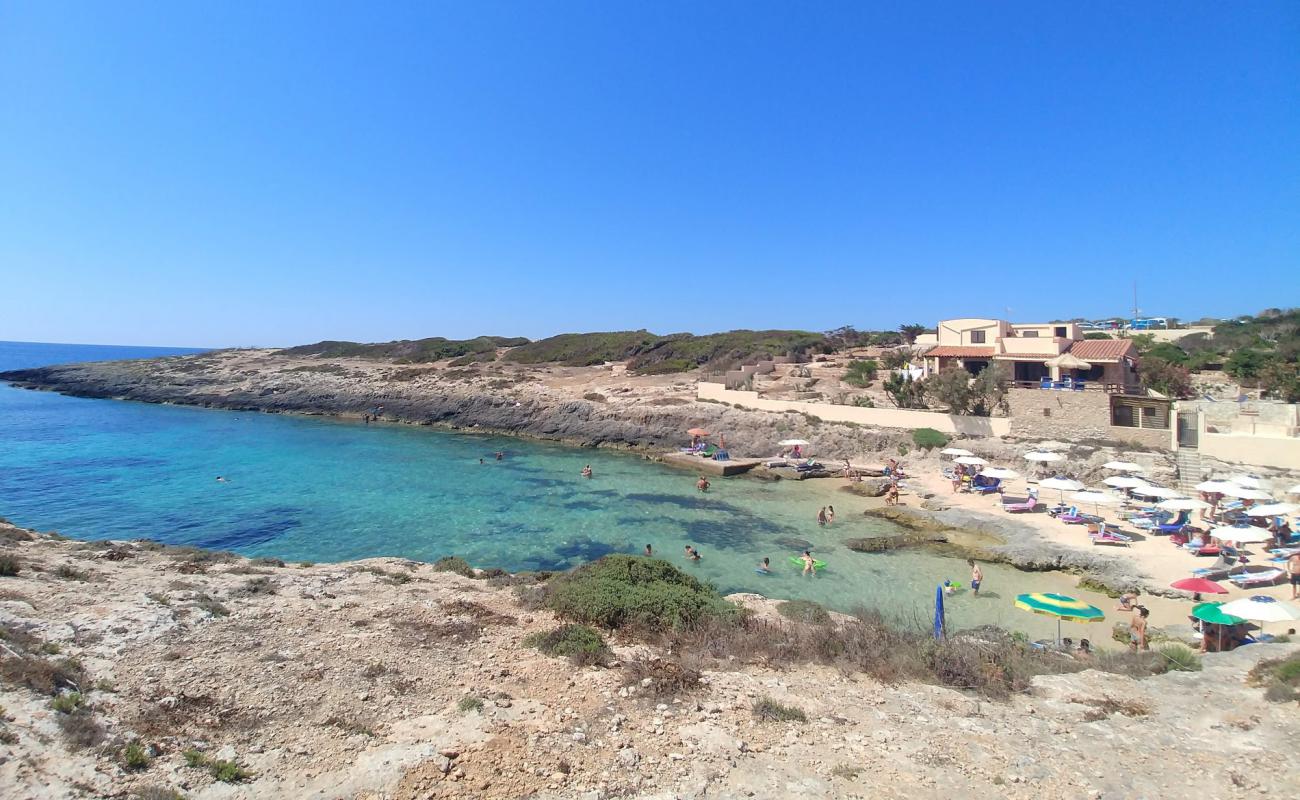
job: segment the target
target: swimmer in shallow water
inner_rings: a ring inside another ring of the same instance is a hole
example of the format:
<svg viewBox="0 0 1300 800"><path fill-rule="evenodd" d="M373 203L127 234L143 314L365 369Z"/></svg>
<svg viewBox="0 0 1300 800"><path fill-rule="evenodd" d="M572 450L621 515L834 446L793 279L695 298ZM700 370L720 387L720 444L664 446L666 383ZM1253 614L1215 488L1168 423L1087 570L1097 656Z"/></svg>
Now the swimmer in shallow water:
<svg viewBox="0 0 1300 800"><path fill-rule="evenodd" d="M685 554L687 558L694 561L698 561L701 559L701 555L698 550L689 545L685 545Z"/></svg>
<svg viewBox="0 0 1300 800"><path fill-rule="evenodd" d="M582 477L587 478L591 478L593 474L592 467L588 464L582 469L581 473Z"/></svg>
<svg viewBox="0 0 1300 800"><path fill-rule="evenodd" d="M805 550L801 558L804 564L803 572L806 574L813 573L815 569L815 562L809 550Z"/></svg>
<svg viewBox="0 0 1300 800"><path fill-rule="evenodd" d="M229 481L223 476L217 476L216 479L217 482L222 482L224 483Z"/></svg>
<svg viewBox="0 0 1300 800"><path fill-rule="evenodd" d="M756 569L759 572L766 574L771 574L770 564L770 560L768 557L764 557Z"/></svg>

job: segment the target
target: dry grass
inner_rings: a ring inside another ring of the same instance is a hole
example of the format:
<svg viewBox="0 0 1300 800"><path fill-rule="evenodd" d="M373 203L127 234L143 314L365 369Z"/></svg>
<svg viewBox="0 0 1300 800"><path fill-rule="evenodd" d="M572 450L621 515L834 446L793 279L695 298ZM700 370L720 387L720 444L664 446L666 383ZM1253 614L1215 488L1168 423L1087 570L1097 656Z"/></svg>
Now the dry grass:
<svg viewBox="0 0 1300 800"><path fill-rule="evenodd" d="M664 658L638 659L630 660L624 663L624 685L642 687L655 696L675 696L695 690L701 685L701 674L699 670L688 666L678 659Z"/></svg>

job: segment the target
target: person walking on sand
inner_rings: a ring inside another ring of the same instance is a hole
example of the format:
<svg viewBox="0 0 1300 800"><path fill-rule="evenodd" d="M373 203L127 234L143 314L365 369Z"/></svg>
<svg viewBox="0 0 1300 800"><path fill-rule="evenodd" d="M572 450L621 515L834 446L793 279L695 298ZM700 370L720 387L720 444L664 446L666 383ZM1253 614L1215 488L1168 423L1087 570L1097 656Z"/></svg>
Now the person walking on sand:
<svg viewBox="0 0 1300 800"><path fill-rule="evenodd" d="M828 505L827 510L826 519L827 525L833 525L835 517L835 513L833 505Z"/></svg>
<svg viewBox="0 0 1300 800"><path fill-rule="evenodd" d="M971 587L973 596L978 597L983 577L981 567L972 559L968 559L968 564L971 568Z"/></svg>
<svg viewBox="0 0 1300 800"><path fill-rule="evenodd" d="M1290 556L1286 563L1286 569L1292 591L1292 600L1300 599L1300 552Z"/></svg>
<svg viewBox="0 0 1300 800"><path fill-rule="evenodd" d="M1147 620L1150 610L1143 606L1137 606L1137 611L1130 623L1130 650L1134 652L1141 650L1149 650L1149 643L1147 637Z"/></svg>
<svg viewBox="0 0 1300 800"><path fill-rule="evenodd" d="M822 507L819 511L816 518L819 525L824 526L827 521L826 508Z"/></svg>
<svg viewBox="0 0 1300 800"><path fill-rule="evenodd" d="M803 573L808 574L813 573L815 569L815 562L809 550L805 550L801 557L804 564Z"/></svg>

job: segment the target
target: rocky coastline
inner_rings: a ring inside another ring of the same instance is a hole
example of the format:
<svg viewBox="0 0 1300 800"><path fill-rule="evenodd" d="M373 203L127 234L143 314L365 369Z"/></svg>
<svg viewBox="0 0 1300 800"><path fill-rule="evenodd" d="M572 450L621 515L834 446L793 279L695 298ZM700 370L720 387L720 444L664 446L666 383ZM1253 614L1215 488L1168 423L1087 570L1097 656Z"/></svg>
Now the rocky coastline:
<svg viewBox="0 0 1300 800"><path fill-rule="evenodd" d="M608 366L586 368L489 364L455 367L446 363L414 366L358 359L291 356L275 350L226 350L193 355L142 360L61 365L0 373L0 380L21 388L56 392L78 397L187 405L218 409L326 416L355 420L377 411L379 423L436 426L450 430L518 436L584 447L603 447L636 452L652 458L682 443L686 429L699 426L722 434L735 454L774 454L776 440L795 437L817 442L817 455L828 463L873 463L904 456L912 472L939 469L937 454L913 448L909 432L829 423L802 414L761 412L695 399L694 380L677 376L632 378ZM1034 571L1058 570L1081 574L1097 584L1119 591L1135 588L1158 595L1168 590L1146 580L1138 568L1125 559L1045 542L1031 527L1009 519L948 508L936 497L916 508L872 511L910 529L929 533L871 547L928 546ZM977 439L962 442L991 460L1013 459L1023 443ZM1119 451L1099 446L1075 447L1071 458L1085 470L1096 470ZM1172 464L1161 454L1143 454L1155 476L1172 471ZM847 488L857 494L875 495L862 483Z"/></svg>

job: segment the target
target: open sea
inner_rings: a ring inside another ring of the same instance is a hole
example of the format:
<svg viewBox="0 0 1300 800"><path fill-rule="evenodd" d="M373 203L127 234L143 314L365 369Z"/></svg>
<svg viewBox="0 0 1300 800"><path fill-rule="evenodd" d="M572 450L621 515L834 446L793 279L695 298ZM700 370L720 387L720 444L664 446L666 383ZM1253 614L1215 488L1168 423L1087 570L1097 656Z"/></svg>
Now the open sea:
<svg viewBox="0 0 1300 800"><path fill-rule="evenodd" d="M892 523L862 518L863 501L838 491L839 480L769 483L743 479L716 479L707 495L694 490L695 475L631 455L421 427L67 397L0 385L0 515L23 526L83 539L151 539L300 561L327 562L381 556L431 560L454 553L477 565L517 570L564 569L613 552L640 553L646 545L726 592L751 591L774 597L813 599L845 612L863 604L923 625L931 617L935 586L946 578L967 582L965 562L916 549L886 554L855 554L838 542L888 528ZM998 624L1044 636L1055 633L1055 622L1013 609L1018 591L1063 591L1101 605L1105 598L1078 591L1069 577L985 565L987 596L958 592L948 603L950 625ZM147 358L199 350L0 342L0 370L84 361ZM830 566L814 577L804 576L787 560L807 545ZM834 526L818 527L815 513L829 501L838 513ZM1066 624L1068 635L1102 637L1100 628ZM777 575L759 576L753 569L763 556L771 557ZM681 558L688 542L703 552L698 564ZM595 471L592 480L578 475L586 463Z"/></svg>

